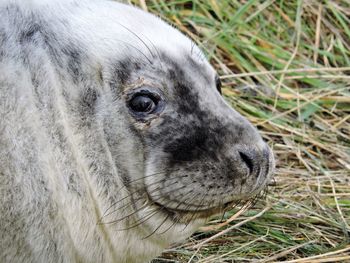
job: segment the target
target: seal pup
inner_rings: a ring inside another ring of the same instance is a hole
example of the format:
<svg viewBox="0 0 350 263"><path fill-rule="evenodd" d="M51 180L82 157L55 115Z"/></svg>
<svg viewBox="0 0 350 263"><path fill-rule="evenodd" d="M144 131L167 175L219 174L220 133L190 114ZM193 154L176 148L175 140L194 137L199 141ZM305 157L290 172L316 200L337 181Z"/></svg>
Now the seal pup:
<svg viewBox="0 0 350 263"><path fill-rule="evenodd" d="M164 248L189 236L210 217L237 203L254 197L264 188L273 170L273 155L256 130L249 122L229 106L220 95L220 82L214 70L205 59L201 51L184 35L158 18L133 7L110 1L33 0L29 1L0 0L0 257L2 262L117 262L121 263L146 262L162 252Z"/></svg>

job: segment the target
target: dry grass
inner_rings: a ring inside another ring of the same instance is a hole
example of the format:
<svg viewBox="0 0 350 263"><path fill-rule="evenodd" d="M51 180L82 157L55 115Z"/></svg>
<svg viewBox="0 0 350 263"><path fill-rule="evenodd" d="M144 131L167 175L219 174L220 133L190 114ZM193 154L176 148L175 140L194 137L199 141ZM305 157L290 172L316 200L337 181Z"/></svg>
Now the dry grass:
<svg viewBox="0 0 350 263"><path fill-rule="evenodd" d="M223 93L232 106L257 126L266 140L273 147L277 162L275 185L270 190L266 200L262 200L251 210L227 213L223 219L214 220L186 242L164 253L160 262L344 262L350 262L350 73L350 2L346 0L331 1L295 0L291 1L223 0L176 0L172 1L158 0L134 0L133 3L164 18L191 37L205 52L225 83Z"/></svg>

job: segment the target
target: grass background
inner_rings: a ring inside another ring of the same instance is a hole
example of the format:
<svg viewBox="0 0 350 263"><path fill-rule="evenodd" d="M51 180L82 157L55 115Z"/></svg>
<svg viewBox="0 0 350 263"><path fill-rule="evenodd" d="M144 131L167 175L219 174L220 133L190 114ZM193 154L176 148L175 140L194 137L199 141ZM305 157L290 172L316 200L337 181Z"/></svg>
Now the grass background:
<svg viewBox="0 0 350 263"><path fill-rule="evenodd" d="M350 31L350 0L331 1L295 0L290 1L224 0L148 0L129 0L134 4L165 19L193 39L203 50L220 75L224 85L223 94L233 107L258 127L266 141L273 147L277 162L275 182L270 188L266 200L260 200L254 208L226 213L223 219L214 220L184 243L177 245L165 252L157 262L350 262Z"/></svg>

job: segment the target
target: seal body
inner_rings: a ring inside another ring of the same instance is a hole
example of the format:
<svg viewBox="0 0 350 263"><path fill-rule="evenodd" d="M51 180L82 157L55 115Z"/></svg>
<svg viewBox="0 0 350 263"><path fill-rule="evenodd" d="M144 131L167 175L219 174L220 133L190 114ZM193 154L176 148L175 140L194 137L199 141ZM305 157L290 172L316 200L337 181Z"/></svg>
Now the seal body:
<svg viewBox="0 0 350 263"><path fill-rule="evenodd" d="M233 203L253 197L263 189L273 169L273 158L271 152L252 125L224 102L217 89L218 85L216 74L197 47L185 36L158 18L133 7L109 1L33 1L0 0L0 254L1 262L146 262L159 254L172 243L185 239L212 215L222 211Z"/></svg>

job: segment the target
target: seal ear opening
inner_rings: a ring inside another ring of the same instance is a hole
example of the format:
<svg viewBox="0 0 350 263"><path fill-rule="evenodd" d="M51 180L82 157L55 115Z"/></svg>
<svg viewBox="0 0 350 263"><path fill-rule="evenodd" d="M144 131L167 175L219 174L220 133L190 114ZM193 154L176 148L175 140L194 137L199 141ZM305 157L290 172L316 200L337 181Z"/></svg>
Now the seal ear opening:
<svg viewBox="0 0 350 263"><path fill-rule="evenodd" d="M219 93L222 95L222 91L221 90L222 84L220 79L218 75L217 74L215 78L216 86L216 87Z"/></svg>

